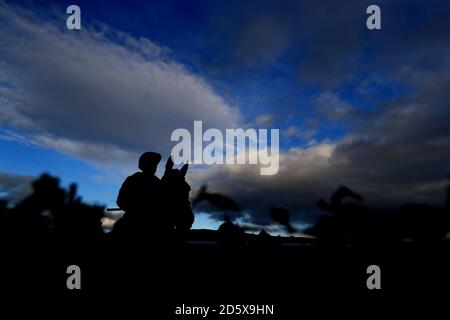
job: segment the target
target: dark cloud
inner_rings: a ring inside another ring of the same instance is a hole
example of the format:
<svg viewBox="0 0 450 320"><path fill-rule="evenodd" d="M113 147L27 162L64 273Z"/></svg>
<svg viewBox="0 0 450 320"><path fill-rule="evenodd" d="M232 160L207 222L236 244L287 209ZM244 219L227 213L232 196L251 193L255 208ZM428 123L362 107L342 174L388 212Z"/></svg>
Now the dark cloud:
<svg viewBox="0 0 450 320"><path fill-rule="evenodd" d="M21 200L31 193L32 189L31 184L34 178L32 176L18 175L0 172L0 198L5 199L11 202L11 203L15 203Z"/></svg>
<svg viewBox="0 0 450 320"><path fill-rule="evenodd" d="M242 67L254 70L276 65L277 62L287 63L297 69L302 80L313 82L334 83L338 76L342 80L342 71L347 71L345 75L352 75L348 68L358 66L360 57L355 56L355 51L361 49L366 17L365 10L370 3L356 0L341 2L329 1L267 1L263 3L259 1L235 1L227 2L226 9L220 10L211 17L209 26L212 36L206 36L204 40L210 45L217 46L217 41L221 41L218 50L213 55L213 63L208 65L210 69L227 71L240 71Z"/></svg>
<svg viewBox="0 0 450 320"><path fill-rule="evenodd" d="M356 122L345 137L337 141L324 142L303 148L292 148L282 153L280 160L280 169L277 175L268 177L260 176L257 168L246 166L236 166L213 168L209 171L193 174L192 181L194 186L198 186L199 181L209 181L210 189L228 195L244 208L253 223L270 223L268 212L270 206L285 207L291 210L298 221L309 222L315 219L320 212L316 206L316 202L320 197L328 198L339 185L345 185L364 195L369 206L398 206L407 202L432 203L438 205L444 205L446 179L450 171L450 126L448 120L450 116L450 76L445 72L425 77L420 88L416 93L404 98L387 100L375 111L365 113L363 118Z"/></svg>
<svg viewBox="0 0 450 320"><path fill-rule="evenodd" d="M243 62L248 65L256 65L265 64L282 53L289 47L291 38L290 28L286 21L280 17L268 16L270 17L259 17L251 20L243 26L236 38L234 55L239 59L242 59Z"/></svg>
<svg viewBox="0 0 450 320"><path fill-rule="evenodd" d="M437 68L443 63L449 63L449 58L441 53L449 49L450 9L449 1L439 0L424 2L401 0L396 2L381 0L376 3L381 8L382 22L382 30L372 31L366 28L366 9L374 1L358 0L341 1L327 0L318 1L306 0L299 1L229 1L212 15L208 27L208 34L202 39L208 47L214 48L210 61L201 64L216 72L226 72L259 71L272 69L294 68L302 84L316 84L326 87L338 87L353 81L359 81L375 70L384 76L395 77L406 66L413 65L424 69Z"/></svg>

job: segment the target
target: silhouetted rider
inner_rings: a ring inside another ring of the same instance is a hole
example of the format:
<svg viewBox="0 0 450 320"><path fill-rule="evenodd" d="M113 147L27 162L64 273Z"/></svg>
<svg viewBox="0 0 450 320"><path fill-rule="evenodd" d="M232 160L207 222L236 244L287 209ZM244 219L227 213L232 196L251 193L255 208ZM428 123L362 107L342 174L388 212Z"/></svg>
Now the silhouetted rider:
<svg viewBox="0 0 450 320"><path fill-rule="evenodd" d="M154 152L144 152L139 159L139 168L142 172L137 172L127 178L122 185L117 200L117 205L126 212L131 212L145 210L154 207L155 203L158 199L158 194L160 191L160 179L155 175L157 167L161 159L161 155Z"/></svg>
<svg viewBox="0 0 450 320"><path fill-rule="evenodd" d="M125 213L117 227L121 232L130 233L134 236L141 236L165 231L170 227L168 221L160 214L161 202L161 181L155 174L159 163L161 159L161 155L154 152L144 152L139 159L139 168L141 171L135 173L127 178L122 185L117 200L117 204Z"/></svg>

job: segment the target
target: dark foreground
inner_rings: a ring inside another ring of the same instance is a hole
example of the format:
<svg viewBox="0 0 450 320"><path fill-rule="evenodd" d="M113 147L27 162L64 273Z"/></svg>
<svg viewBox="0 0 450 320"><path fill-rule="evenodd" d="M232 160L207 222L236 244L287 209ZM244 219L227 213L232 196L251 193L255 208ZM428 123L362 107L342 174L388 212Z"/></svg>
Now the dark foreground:
<svg viewBox="0 0 450 320"><path fill-rule="evenodd" d="M60 187L58 178L44 175L33 183L34 193L12 207L0 200L0 240L1 252L0 275L0 319L38 319L53 316L63 320L73 315L83 319L101 318L142 319L271 319L338 318L355 316L359 319L387 317L408 318L420 309L426 309L426 319L447 318L446 304L449 300L450 242L444 239L450 225L450 187L446 206L441 208L424 205L410 205L386 214L342 202L343 197L355 194L347 188L339 187L329 202L321 200L321 206L332 214L321 219L312 230L318 239L270 237L266 232L251 236L230 221L225 221L217 231L190 231L182 236L175 236L175 229L162 233L159 227L154 229L159 235L135 232L105 234L101 222L105 214L104 208L86 204L77 196L75 184L66 190ZM369 290L367 286L367 268L373 264L380 268L380 290ZM79 266L81 289L69 289L67 283L74 271L67 272L70 266ZM289 216L285 209L276 209L271 214L275 221L290 230ZM209 314L190 315L187 310L194 307L210 308ZM263 309L267 314L248 314ZM443 310L439 317L431 314ZM177 314L181 307L184 315Z"/></svg>
<svg viewBox="0 0 450 320"><path fill-rule="evenodd" d="M202 319L202 315L192 316L175 314L177 307L209 306L211 310L206 319L296 319L326 316L355 316L364 319L371 315L408 315L426 307L430 313L444 306L450 295L448 291L450 280L449 242L417 243L410 242L357 246L333 246L312 241L285 243L273 239L250 242L245 245L233 243L218 244L214 241L199 241L177 242L168 245L145 243L119 242L105 237L87 244L75 243L69 240L16 243L3 250L1 279L2 303L4 307L17 304L14 313L32 312L34 316L55 314L64 318L64 314L80 313L85 316L100 315L105 318L113 316L129 319ZM220 315L221 305L234 305L245 305L249 312L249 306L273 305L273 315ZM66 288L67 267L74 264L81 267L81 290L70 290ZM374 264L381 268L381 290L369 290L366 285L368 266ZM30 307L36 302L38 308ZM64 312L57 311L61 306ZM433 300L433 306L427 304Z"/></svg>

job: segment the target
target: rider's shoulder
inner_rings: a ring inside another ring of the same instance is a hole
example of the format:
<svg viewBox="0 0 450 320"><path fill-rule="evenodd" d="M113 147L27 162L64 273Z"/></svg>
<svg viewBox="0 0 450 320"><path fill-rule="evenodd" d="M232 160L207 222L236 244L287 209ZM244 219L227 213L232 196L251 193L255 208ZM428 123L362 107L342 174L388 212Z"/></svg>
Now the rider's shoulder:
<svg viewBox="0 0 450 320"><path fill-rule="evenodd" d="M125 181L131 182L134 181L141 180L143 176L143 173L141 172L135 172L135 173L127 177Z"/></svg>
<svg viewBox="0 0 450 320"><path fill-rule="evenodd" d="M129 177L141 177L145 174L143 172L139 171L137 172L136 172Z"/></svg>

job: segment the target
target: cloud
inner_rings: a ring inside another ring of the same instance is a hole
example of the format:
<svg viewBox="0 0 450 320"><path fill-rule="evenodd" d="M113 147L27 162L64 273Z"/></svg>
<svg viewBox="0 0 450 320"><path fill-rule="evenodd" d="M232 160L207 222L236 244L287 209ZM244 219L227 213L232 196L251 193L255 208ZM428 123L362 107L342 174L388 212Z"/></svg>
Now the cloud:
<svg viewBox="0 0 450 320"><path fill-rule="evenodd" d="M367 8L373 1L349 0L344 2L331 0L315 1L266 1L262 4L258 1L249 0L244 3L240 1L228 1L219 13L214 15L207 29L212 36L205 36L203 40L216 50L211 53L214 64L207 66L214 71L221 70L246 75L250 67L252 74L259 72L264 75L266 71L287 72L294 70L302 84L314 84L324 88L335 88L346 84L363 81L375 70L384 77L396 77L405 66L439 70L440 64L450 64L450 58L441 52L447 52L450 45L449 33L448 4L445 0L417 3L406 0L392 1L381 0L376 3L382 10L382 30L373 31L366 29Z"/></svg>
<svg viewBox="0 0 450 320"><path fill-rule="evenodd" d="M35 177L23 175L17 175L6 173L0 172L0 198L6 199L12 203L16 203L24 198L29 195L32 191L31 184Z"/></svg>
<svg viewBox="0 0 450 320"><path fill-rule="evenodd" d="M267 62L290 52L284 61L291 69L297 62L301 83L320 85L318 94L312 97L314 110L322 123L314 126L321 137L326 136L327 130L339 121L345 126L346 131L340 139L311 141L304 147L293 147L281 153L279 173L267 179L258 175L258 169L250 166L216 167L192 176L192 186L197 186L208 180L209 191L227 194L245 209L248 219L255 223L270 223L268 208L273 205L290 209L297 221L311 222L320 214L315 203L321 197L328 198L339 185L345 185L364 195L366 204L374 206L398 206L407 202L432 203L436 205L444 205L446 178L450 171L450 127L448 123L450 116L450 52L448 11L444 1L413 5L405 1L395 3L382 1L378 4L382 9L382 31L377 33L365 30L365 10L370 3L358 1L323 1L319 6L313 0L299 3L285 2L279 5L251 6L256 12L254 17L271 15L272 22L284 16L291 39L277 50L265 51L273 57L266 57ZM305 129L295 123L282 130L283 137L300 137ZM363 109L347 101L365 101L374 108ZM242 29L237 28L234 32L239 33ZM239 61L233 61L240 67Z"/></svg>
<svg viewBox="0 0 450 320"><path fill-rule="evenodd" d="M250 20L244 24L236 38L235 47L235 54L237 58L242 60L245 64L252 65L265 64L288 48L290 40L289 25L281 17L267 16L261 16Z"/></svg>
<svg viewBox="0 0 450 320"><path fill-rule="evenodd" d="M450 77L444 72L426 77L417 92L407 97L385 100L376 111L366 113L362 119L352 125L347 135L336 141L324 141L301 148L293 147L280 154L280 168L277 174L269 178L259 175L257 168L249 166L228 166L216 167L206 171L192 174L191 179L194 190L204 181L208 182L209 191L222 193L234 199L243 209L249 221L259 224L271 223L268 212L270 206L285 207L291 210L295 221L310 222L322 213L316 206L316 201L320 198L328 198L339 185L345 185L364 195L366 204L370 206L385 207L397 207L407 202L428 203L443 205L445 198L446 177L450 172L450 127L448 123L450 116ZM288 128L288 132L295 134L297 130Z"/></svg>
<svg viewBox="0 0 450 320"><path fill-rule="evenodd" d="M251 222L259 224L267 224L271 222L268 213L269 206L287 207L295 211L296 215L308 220L311 211L315 211L314 200L320 196L320 192L317 186L321 184L322 172L330 167L330 157L335 145L324 143L307 149L293 148L280 155L280 168L277 174L269 177L260 175L258 166L241 166L237 165L229 166L217 166L202 172L193 172L189 178L194 191L202 182L207 181L209 191L221 193L234 199L240 206Z"/></svg>
<svg viewBox="0 0 450 320"><path fill-rule="evenodd" d="M441 53L449 51L450 46L448 30L450 26L450 22L448 18L448 2L440 0L426 3L419 3L413 4L409 1L405 0L393 2L381 0L376 3L381 9L382 30L373 31L366 29L366 8L373 3L369 1L352 0L343 2L329 1L322 1L319 6L315 1L303 1L300 10L302 26L297 42L305 46L305 54L299 66L299 76L301 80L310 83L315 83L325 87L338 87L356 81L364 81L372 76L369 74L376 70L377 78L372 81L384 81L398 80L398 76L405 68L414 69L417 75L418 69L438 71L441 65L449 65L449 57ZM379 78L380 73L385 79Z"/></svg>
<svg viewBox="0 0 450 320"><path fill-rule="evenodd" d="M356 55L357 51L363 47L363 40L367 7L370 3L364 1L354 0L339 2L329 0L318 3L314 1L267 1L263 2L250 0L243 3L239 1L228 1L225 8L211 20L209 27L215 37L205 37L212 46L216 44L217 38L222 40L220 50L214 53L214 66L208 65L212 70L235 71L240 72L248 68L252 70L265 70L272 67L278 71L288 72L293 71L301 80L322 84L333 84L340 83L344 77L353 78L354 69L361 67L360 56Z"/></svg>
<svg viewBox="0 0 450 320"><path fill-rule="evenodd" d="M103 25L84 25L81 31L74 32L66 30L61 18L65 18L65 12L61 11L56 19L18 7L1 4L0 9L2 32L0 36L0 61L2 72L0 76L0 125L17 132L31 141L85 159L100 162L121 161L145 150L155 150L168 154L172 145L169 137L175 128L191 128L194 120L202 119L205 127L223 128L234 127L240 120L239 112L218 95L208 81L190 71L188 67L171 58L169 49L156 44L145 38L137 38Z"/></svg>
<svg viewBox="0 0 450 320"><path fill-rule="evenodd" d="M273 122L274 118L274 115L270 114L262 114L257 117L256 118L251 125L252 126L259 128L259 127L266 128L271 126Z"/></svg>
<svg viewBox="0 0 450 320"><path fill-rule="evenodd" d="M317 132L317 131L318 130L309 128L310 129L302 129L296 126L290 126L283 130L282 135L287 138L296 138L302 140L306 140L310 141L313 139Z"/></svg>
<svg viewBox="0 0 450 320"><path fill-rule="evenodd" d="M343 118L347 118L356 111L354 107L342 100L335 94L329 91L325 91L320 94L316 99L316 112L321 115L325 116L327 119L334 120L338 120Z"/></svg>

